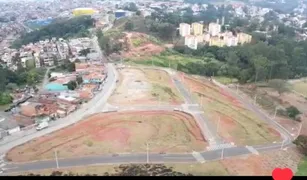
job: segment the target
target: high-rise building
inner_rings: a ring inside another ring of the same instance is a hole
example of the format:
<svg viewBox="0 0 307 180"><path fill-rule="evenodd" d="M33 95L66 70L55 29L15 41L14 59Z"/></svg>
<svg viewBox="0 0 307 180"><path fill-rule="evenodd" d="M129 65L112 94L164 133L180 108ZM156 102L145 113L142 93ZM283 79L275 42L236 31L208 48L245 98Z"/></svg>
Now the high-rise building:
<svg viewBox="0 0 307 180"><path fill-rule="evenodd" d="M192 23L192 31L194 35L202 35L203 33L203 24L197 23Z"/></svg>
<svg viewBox="0 0 307 180"><path fill-rule="evenodd" d="M180 23L179 30L180 35L184 37L191 34L191 26L188 24L184 23Z"/></svg>
<svg viewBox="0 0 307 180"><path fill-rule="evenodd" d="M186 36L185 37L185 45L192 49L197 49L198 42L197 37L198 36L188 35Z"/></svg>
<svg viewBox="0 0 307 180"><path fill-rule="evenodd" d="M210 23L209 26L208 30L209 28L209 34L213 36L217 36L221 31L221 25L220 25L216 23Z"/></svg>
<svg viewBox="0 0 307 180"><path fill-rule="evenodd" d="M244 33L239 33L237 34L238 42L239 44L250 43L252 39L252 36L248 34Z"/></svg>
<svg viewBox="0 0 307 180"><path fill-rule="evenodd" d="M225 24L225 17L223 15L222 20L222 24L220 25L224 26Z"/></svg>

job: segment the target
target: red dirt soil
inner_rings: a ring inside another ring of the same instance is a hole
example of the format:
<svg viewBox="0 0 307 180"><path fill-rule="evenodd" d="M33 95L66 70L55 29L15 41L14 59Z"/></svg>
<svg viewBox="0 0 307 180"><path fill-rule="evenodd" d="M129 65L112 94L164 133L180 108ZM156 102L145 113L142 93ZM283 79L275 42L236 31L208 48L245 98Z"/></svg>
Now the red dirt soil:
<svg viewBox="0 0 307 180"><path fill-rule="evenodd" d="M170 152L185 151L194 147L196 151L201 147L206 148L206 143L198 126L193 117L187 114L178 112L156 111L142 111L140 112L124 112L97 114L93 115L78 123L45 136L31 141L23 145L18 146L10 150L7 154L7 159L18 162L35 160L52 158L53 152L55 148L62 152L61 155L62 158L69 157L90 155L106 153L102 148L109 145L100 143L111 143L109 147L115 151L111 152L125 152L131 148L129 143L134 143L134 147L139 147L135 140L141 138L141 143L147 139L155 139L159 140L160 136L168 136L173 134L173 129L177 126L171 126L166 124L166 128L161 127L157 129L154 124L146 121L146 116L152 116L152 117L164 115L175 120L181 121L189 136L189 141L183 144L184 141L175 140L176 143L183 142L180 144L166 144L155 147L151 147L151 152L157 152L166 151ZM127 115L135 115L140 117L139 120L130 119ZM89 147L83 144L85 142L89 142L93 143ZM178 149L176 146L186 146ZM102 146L100 151L98 147ZM125 116L129 118L125 120ZM173 142L169 138L168 141Z"/></svg>

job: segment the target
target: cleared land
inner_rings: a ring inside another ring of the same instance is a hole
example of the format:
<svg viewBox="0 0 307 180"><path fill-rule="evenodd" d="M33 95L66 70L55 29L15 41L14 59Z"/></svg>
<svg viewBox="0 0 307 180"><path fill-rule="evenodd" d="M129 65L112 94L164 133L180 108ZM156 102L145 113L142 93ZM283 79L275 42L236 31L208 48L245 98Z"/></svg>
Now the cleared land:
<svg viewBox="0 0 307 180"><path fill-rule="evenodd" d="M307 79L305 80L303 80L299 82L294 83L293 85L293 89L297 92L307 97Z"/></svg>
<svg viewBox="0 0 307 180"><path fill-rule="evenodd" d="M122 105L141 104L179 104L183 103L183 101L180 94L176 88L167 72L160 70L151 69L131 68L124 68L119 71L120 77L119 85L108 101L112 104Z"/></svg>
<svg viewBox="0 0 307 180"><path fill-rule="evenodd" d="M202 106L205 113L208 117L208 119L214 123L218 129L217 130L220 136L228 142L233 142L239 145L252 145L259 144L270 143L274 141L280 140L280 134L274 129L257 117L255 113L245 108L243 104L238 100L230 95L229 93L215 85L207 80L199 80L183 74L182 73L181 77L183 81L191 90L193 94L195 99L197 99Z"/></svg>
<svg viewBox="0 0 307 180"><path fill-rule="evenodd" d="M111 153L146 152L146 142L149 142L150 152L190 152L193 150L199 151L204 150L207 144L203 138L201 132L196 123L193 117L185 113L175 112L158 111L146 112L108 113L94 115L81 122L69 127L29 142L23 145L15 147L7 153L7 159L16 162L50 159L54 158L54 150L57 150L59 158L63 158Z"/></svg>
<svg viewBox="0 0 307 180"><path fill-rule="evenodd" d="M284 93L280 96L276 91L271 88L265 87L259 87L255 88L255 86L251 84L252 85L241 85L239 89L240 95L244 97L245 100L254 101L255 94L257 94L257 104L268 114L273 117L275 112L275 108L286 108L292 105L298 108L300 112L304 113L301 117L303 122L307 120L306 114L307 112L307 100L301 96L291 92ZM295 135L299 132L300 126L300 122L295 121L286 116L282 115L277 111L276 121L289 131L291 133ZM301 130L301 134L307 134L307 123L303 123L303 126Z"/></svg>

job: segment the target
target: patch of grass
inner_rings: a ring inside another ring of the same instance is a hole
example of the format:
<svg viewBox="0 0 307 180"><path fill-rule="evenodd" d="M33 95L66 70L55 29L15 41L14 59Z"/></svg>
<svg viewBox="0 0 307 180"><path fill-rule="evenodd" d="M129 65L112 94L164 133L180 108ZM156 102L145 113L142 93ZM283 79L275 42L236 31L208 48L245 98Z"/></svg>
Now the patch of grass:
<svg viewBox="0 0 307 180"><path fill-rule="evenodd" d="M234 105L234 102L224 96L217 90L212 87L206 86L197 91L200 93L195 93L199 96L196 98L200 101L202 95L203 97L203 109L210 117L208 118L216 123L216 119L219 118L214 114L217 113L222 114L223 116L231 118L235 125L234 129L227 132L221 132L224 136L229 135L235 139L237 144L246 144L251 145L272 142L279 139L279 137L271 133L267 124L257 117L256 114L246 109L239 106Z"/></svg>
<svg viewBox="0 0 307 180"><path fill-rule="evenodd" d="M214 79L223 84L227 85L228 84L236 83L239 81L237 79L233 78L231 78L223 76L215 76Z"/></svg>
<svg viewBox="0 0 307 180"><path fill-rule="evenodd" d="M304 157L299 164L298 167L297 171L295 175L298 176L307 176L307 157Z"/></svg>
<svg viewBox="0 0 307 180"><path fill-rule="evenodd" d="M92 147L93 146L93 142L89 140L85 141L84 144L85 144L89 147Z"/></svg>
<svg viewBox="0 0 307 180"><path fill-rule="evenodd" d="M154 56L148 57L141 60L136 60L132 58L131 59L127 59L126 62L129 64L136 64L152 66L152 65L162 67L169 67L173 69L177 69L181 67L182 68L181 70L185 72L188 72L187 68L185 71L184 67L187 63L191 62L202 63L206 63L201 59L199 59L187 56L181 55L156 55Z"/></svg>
<svg viewBox="0 0 307 180"><path fill-rule="evenodd" d="M293 85L293 89L297 92L307 97L307 82L302 81L300 82L294 83Z"/></svg>
<svg viewBox="0 0 307 180"><path fill-rule="evenodd" d="M147 41L145 39L137 38L133 38L135 39L131 39L131 41L134 47L138 47L145 42Z"/></svg>
<svg viewBox="0 0 307 180"><path fill-rule="evenodd" d="M177 97L179 96L173 92L171 88L164 86L162 86L158 84L154 84L152 90L152 92L151 92L153 96L157 98L161 101L162 101L178 100L179 102L180 98L181 97Z"/></svg>

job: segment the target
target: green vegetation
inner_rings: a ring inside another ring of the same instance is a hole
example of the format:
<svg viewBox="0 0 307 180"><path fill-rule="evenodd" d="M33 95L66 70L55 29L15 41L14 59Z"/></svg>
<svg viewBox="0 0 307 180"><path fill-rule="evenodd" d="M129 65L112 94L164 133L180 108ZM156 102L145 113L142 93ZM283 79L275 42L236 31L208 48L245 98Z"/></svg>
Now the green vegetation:
<svg viewBox="0 0 307 180"><path fill-rule="evenodd" d="M307 157L304 157L299 164L298 167L297 171L295 175L298 176L307 176Z"/></svg>
<svg viewBox="0 0 307 180"><path fill-rule="evenodd" d="M276 90L279 94L280 95L285 92L289 91L290 90L289 85L285 80L277 79L272 79L271 81L270 79L268 83L269 87L270 87Z"/></svg>
<svg viewBox="0 0 307 180"><path fill-rule="evenodd" d="M289 117L295 120L300 121L300 119L296 119L297 115L301 114L301 113L296 107L292 106L291 106L287 108L286 109L287 113Z"/></svg>
<svg viewBox="0 0 307 180"><path fill-rule="evenodd" d="M158 164L130 164L126 165L121 165L117 168L116 169L114 173L105 172L103 176L194 176L191 174L185 174L180 172L174 171L172 167L168 167L164 165ZM58 171L54 171L49 175L52 176L73 176L82 175L80 174L75 174L71 172L67 174L63 174L65 173ZM97 174L82 174L85 176L97 176ZM30 176L41 176L38 174L33 174L31 173L27 175Z"/></svg>
<svg viewBox="0 0 307 180"><path fill-rule="evenodd" d="M180 97L172 91L172 89L168 87L159 85L160 84L154 84L152 90L152 92L151 92L153 96L158 98L160 102L161 101L168 101L174 99L179 101L180 99Z"/></svg>
<svg viewBox="0 0 307 180"><path fill-rule="evenodd" d="M77 82L75 81L71 81L67 83L67 86L69 90L75 90L77 86Z"/></svg>
<svg viewBox="0 0 307 180"><path fill-rule="evenodd" d="M132 31L134 27L134 25L132 21L128 20L125 24L124 29L130 31Z"/></svg>
<svg viewBox="0 0 307 180"><path fill-rule="evenodd" d="M103 50L106 55L109 55L113 53L118 53L123 47L122 48L122 43L117 41L119 39L123 37L125 35L120 31L116 30L112 29L112 30L107 31L104 35L101 30L98 30L96 33L97 38L98 36L98 42L101 49L102 50Z"/></svg>
<svg viewBox="0 0 307 180"><path fill-rule="evenodd" d="M307 136L305 135L299 135L295 141L293 142L297 147L300 151L301 153L305 155L305 157L303 158L298 166L298 170L296 174L298 176L306 176L307 174Z"/></svg>
<svg viewBox="0 0 307 180"><path fill-rule="evenodd" d="M294 83L293 85L293 89L297 92L307 97L307 84L306 80L302 80L304 81Z"/></svg>
<svg viewBox="0 0 307 180"><path fill-rule="evenodd" d="M209 57L223 64L217 68L213 69L212 73L219 76L224 76L237 78L242 83L253 81L263 81L271 79L280 79L297 78L307 76L307 61L304 60L307 59L307 41L296 42L296 41L290 39L273 37L268 44L263 42L259 42L255 44L248 44L243 46L229 47L223 47L221 48L213 46L207 46L199 47L196 51L183 46L177 46L173 48L180 53L197 57Z"/></svg>
<svg viewBox="0 0 307 180"><path fill-rule="evenodd" d="M139 46L145 42L146 42L146 40L141 38L133 38L135 39L131 39L131 41L134 47L138 47Z"/></svg>
<svg viewBox="0 0 307 180"><path fill-rule="evenodd" d="M239 81L235 78L231 78L223 76L214 76L214 79L223 84L227 85L228 84L236 83Z"/></svg>
<svg viewBox="0 0 307 180"><path fill-rule="evenodd" d="M59 38L80 37L85 37L89 35L89 33L88 28L92 27L94 22L94 20L89 16L79 16L81 17L77 17L70 19L65 19L57 20L46 26L45 26L38 30L33 31L29 33L23 34L18 40L14 41L13 45L11 45L15 48L19 48L23 45L33 42L36 42L40 40L49 39L53 37Z"/></svg>

